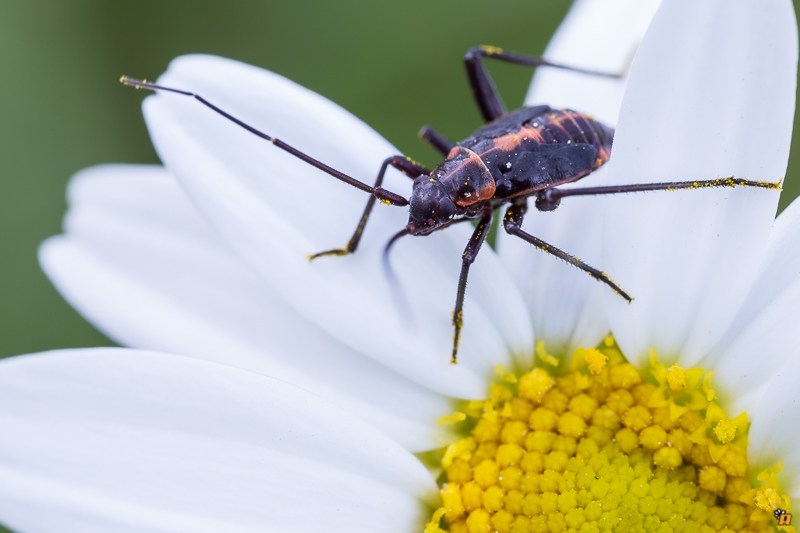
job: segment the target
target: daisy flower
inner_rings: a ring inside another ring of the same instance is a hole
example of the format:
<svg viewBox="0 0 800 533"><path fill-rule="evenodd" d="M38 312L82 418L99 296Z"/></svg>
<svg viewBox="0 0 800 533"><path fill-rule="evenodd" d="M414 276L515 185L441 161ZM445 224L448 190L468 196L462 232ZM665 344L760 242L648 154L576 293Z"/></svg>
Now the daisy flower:
<svg viewBox="0 0 800 533"><path fill-rule="evenodd" d="M341 245L367 199L182 96L160 93L145 100L145 117L164 167L108 166L84 171L71 184L65 234L46 242L41 253L44 269L69 301L112 338L135 349L72 350L14 358L0 364L0 520L21 531L440 531L667 531L766 530L791 512L800 466L791 423L800 418L792 382L798 363L792 323L800 284L794 269L800 206L793 204L776 220L777 191L736 189L666 192L603 198L569 198L556 213L531 213L526 220L530 231L611 273L636 299L628 306L583 274L501 236L499 257L486 248L471 273L458 366L449 365L450 307L468 229L460 226L399 244L392 259L411 308L400 317L379 266L384 240L406 224L404 210L379 205L356 255L306 262L307 254ZM797 53L796 20L789 0L738 2L664 0L636 54L623 102L621 82L580 78L564 72L539 72L527 101L581 109L618 126L612 160L589 178L596 184L742 177L775 183L785 172L793 114ZM340 170L367 179L394 149L352 115L278 76L217 57L191 56L175 60L159 83L197 92L221 107ZM652 1L582 2L577 2L546 54L553 60L608 70L624 68L657 6ZM392 173L384 187L408 197L411 181Z"/></svg>

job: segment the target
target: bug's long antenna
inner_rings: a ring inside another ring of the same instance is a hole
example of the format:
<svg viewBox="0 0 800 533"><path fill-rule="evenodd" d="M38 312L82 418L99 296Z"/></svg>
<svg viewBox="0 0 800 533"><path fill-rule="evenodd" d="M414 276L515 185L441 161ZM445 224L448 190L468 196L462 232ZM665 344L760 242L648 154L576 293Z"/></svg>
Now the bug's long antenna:
<svg viewBox="0 0 800 533"><path fill-rule="evenodd" d="M197 94L190 92L158 85L142 80L133 79L123 75L119 81L125 85L134 87L138 89L146 89L156 91L165 91L191 97L222 116L250 132L262 138L307 163L350 185L373 195L380 200L398 206L406 206L410 202L401 196L379 187L372 187L333 168L317 160L276 138L266 134L224 111Z"/></svg>
<svg viewBox="0 0 800 533"><path fill-rule="evenodd" d="M388 241L383 253L383 266L388 278L395 280L396 279L389 260L389 254L391 249L398 239L404 236L414 233L416 228L412 225L407 226L396 234ZM450 220L436 229L439 231L445 229L453 225L465 222L468 222L472 219L464 218Z"/></svg>
<svg viewBox="0 0 800 533"><path fill-rule="evenodd" d="M411 231L407 226L393 236L391 238L387 243L384 249L383 256L383 266L386 276L392 283L396 284L397 278L391 266L389 254L396 241L405 236L409 235Z"/></svg>
<svg viewBox="0 0 800 533"><path fill-rule="evenodd" d="M393 295L393 299L397 304L401 311L401 316L411 319L410 307L401 288L399 280L391 266L389 253L394 244L401 238L410 234L413 228L405 227L391 238L387 243L384 249L383 256L383 266L384 272Z"/></svg>

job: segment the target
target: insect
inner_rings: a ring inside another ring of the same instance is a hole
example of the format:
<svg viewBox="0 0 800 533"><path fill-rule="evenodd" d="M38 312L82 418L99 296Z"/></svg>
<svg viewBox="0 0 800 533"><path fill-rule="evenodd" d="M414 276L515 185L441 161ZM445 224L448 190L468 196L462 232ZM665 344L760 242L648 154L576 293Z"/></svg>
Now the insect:
<svg viewBox="0 0 800 533"><path fill-rule="evenodd" d="M356 251L376 199L395 206L409 206L409 223L390 239L384 250L385 265L392 245L405 235L424 236L454 224L472 220L478 221L463 253L452 322L454 330L451 363L456 363L463 318L463 306L469 270L488 234L495 211L508 204L502 223L506 232L579 268L607 286L630 303L633 299L605 274L571 255L523 231L521 227L531 197L539 211L553 211L566 196L612 194L644 191L743 186L779 189L781 184L746 180L734 177L700 181L670 182L562 189L557 186L584 178L605 163L610 157L614 131L585 114L569 110L555 110L545 105L507 111L483 60L489 58L531 67L547 66L595 76L618 77L622 74L610 74L553 63L542 58L520 54L487 45L470 49L464 58L468 79L485 124L465 140L455 144L426 125L419 136L446 158L433 171L401 155L386 158L381 166L373 186L345 174L234 117L197 94L122 76L121 83L138 88L166 91L192 97L215 112L305 162L350 185L371 194L356 229L346 246L313 254L308 258L345 255ZM390 166L401 171L414 181L411 197L407 199L381 187L385 173Z"/></svg>

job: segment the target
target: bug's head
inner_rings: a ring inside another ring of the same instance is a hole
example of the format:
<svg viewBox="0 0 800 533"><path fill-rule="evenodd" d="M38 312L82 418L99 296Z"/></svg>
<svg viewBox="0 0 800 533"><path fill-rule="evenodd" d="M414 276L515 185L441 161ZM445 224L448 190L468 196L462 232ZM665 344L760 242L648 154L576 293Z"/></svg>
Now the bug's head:
<svg viewBox="0 0 800 533"><path fill-rule="evenodd" d="M493 197L496 187L492 175L477 153L457 145L450 152L445 160L429 175L420 176L415 180L410 201L410 216L408 228L409 233L415 235L426 235L452 220L455 215L464 213L466 207Z"/></svg>
<svg viewBox="0 0 800 533"><path fill-rule="evenodd" d="M451 221L456 213L456 205L452 200L443 184L436 178L426 175L422 175L415 179L410 200L409 223L407 227L410 234L415 235L427 235L439 227Z"/></svg>

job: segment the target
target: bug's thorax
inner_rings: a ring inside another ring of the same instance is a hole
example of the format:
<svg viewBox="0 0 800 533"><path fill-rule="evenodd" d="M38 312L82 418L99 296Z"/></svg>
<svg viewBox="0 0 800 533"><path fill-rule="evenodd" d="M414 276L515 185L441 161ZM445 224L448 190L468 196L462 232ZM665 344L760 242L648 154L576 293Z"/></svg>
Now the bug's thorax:
<svg viewBox="0 0 800 533"><path fill-rule="evenodd" d="M466 207L492 198L495 191L495 182L489 170L478 154L464 147L456 146L450 152L447 158L428 175L424 175L415 179L410 200L409 228L413 228L412 234L425 234L449 222L457 215L463 214L467 211Z"/></svg>
<svg viewBox="0 0 800 533"><path fill-rule="evenodd" d="M462 146L456 146L449 153L446 159L430 174L442 182L453 202L460 206L468 206L492 198L495 192L495 180L484 162L478 154L469 149Z"/></svg>

